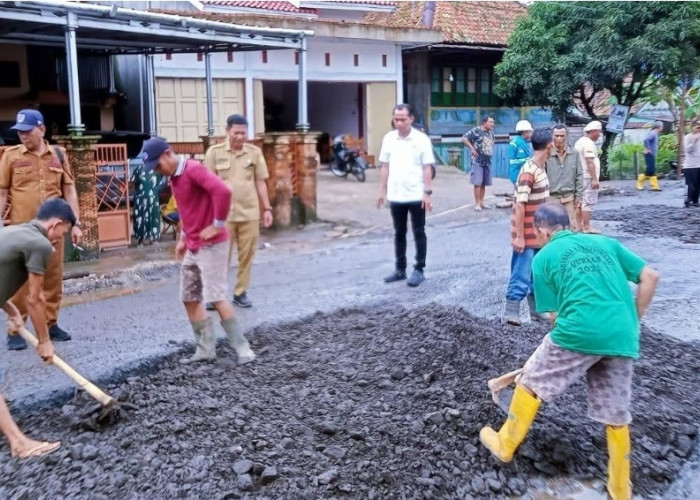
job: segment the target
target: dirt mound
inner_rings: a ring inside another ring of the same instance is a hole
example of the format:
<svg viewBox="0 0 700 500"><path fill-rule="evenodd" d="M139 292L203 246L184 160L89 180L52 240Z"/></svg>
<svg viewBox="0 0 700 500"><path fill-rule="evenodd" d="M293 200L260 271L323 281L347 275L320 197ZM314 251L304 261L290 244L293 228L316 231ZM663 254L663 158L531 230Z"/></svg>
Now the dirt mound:
<svg viewBox="0 0 700 500"><path fill-rule="evenodd" d="M318 314L297 323L259 327L250 335L260 361L244 367L237 366L228 348L221 348L218 362L193 368L180 366L175 358L166 360L156 373L131 376L119 389L138 407L127 420L100 433L85 431L73 420L84 400L79 398L64 407L18 415L22 426L34 436L64 439L64 447L55 454L33 462L20 463L10 460L6 444L0 451L0 498L36 498L38 494L70 498L363 498L500 498L525 493L531 479L565 473L578 478L605 477L606 451L604 427L586 420L584 386L579 384L556 404L544 405L529 437L520 451L515 467L496 467L478 441L478 431L483 424L500 425L505 415L492 403L486 387L487 379L520 366L547 330L533 326L514 328L471 316L464 311L431 305L411 310L395 309L343 310L331 315ZM643 357L636 366L633 435L633 478L637 492L649 497L664 491L696 444L700 397L695 385L700 364L700 345L683 343L645 331Z"/></svg>
<svg viewBox="0 0 700 500"><path fill-rule="evenodd" d="M696 207L685 208L681 207L673 207L665 205L633 205L622 209L610 210L602 210L593 212L593 218L598 220L622 222L621 229L629 233L651 237L663 237L676 238L685 243L700 243L700 209Z"/></svg>

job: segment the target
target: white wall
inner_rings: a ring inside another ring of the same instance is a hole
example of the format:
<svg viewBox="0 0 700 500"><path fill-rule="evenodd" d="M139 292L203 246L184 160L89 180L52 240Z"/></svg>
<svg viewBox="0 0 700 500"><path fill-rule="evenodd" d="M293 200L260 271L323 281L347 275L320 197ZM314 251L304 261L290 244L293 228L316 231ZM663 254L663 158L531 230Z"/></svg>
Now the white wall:
<svg viewBox="0 0 700 500"><path fill-rule="evenodd" d="M307 65L307 78L311 81L397 81L401 74L401 63L397 56L400 52L394 43L345 39L315 38L311 37L308 42ZM267 64L263 62L262 51L246 52L235 52L233 62L227 62L227 53L212 53L212 72L214 78L242 78L246 76L266 80L297 80L299 71L293 50L268 50L267 55ZM167 60L165 55L154 55L155 73L157 77L205 77L205 62L197 60L197 54L173 54L171 60ZM330 53L330 66L325 65L325 53ZM354 66L354 54L359 56L359 66ZM384 55L386 55L386 68L382 64Z"/></svg>
<svg viewBox="0 0 700 500"><path fill-rule="evenodd" d="M358 83L332 82L310 82L309 87L309 118L311 130L327 132L332 136L349 133L355 137L359 137L359 122Z"/></svg>

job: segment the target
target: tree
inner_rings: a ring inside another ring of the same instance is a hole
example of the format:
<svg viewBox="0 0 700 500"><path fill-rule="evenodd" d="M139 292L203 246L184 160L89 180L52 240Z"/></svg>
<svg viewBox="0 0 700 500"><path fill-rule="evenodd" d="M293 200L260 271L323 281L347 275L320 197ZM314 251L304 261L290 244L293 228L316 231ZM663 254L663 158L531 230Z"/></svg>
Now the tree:
<svg viewBox="0 0 700 500"><path fill-rule="evenodd" d="M638 102L653 82L659 78L678 80L696 72L700 64L700 2L566 2L550 1L535 3L528 8L529 15L519 19L502 60L495 68L497 80L496 93L509 104L550 107L557 119L562 119L577 99L591 119L602 119L595 105L608 92L619 104L631 106ZM601 178L607 179L607 155L615 135L606 131L601 158Z"/></svg>

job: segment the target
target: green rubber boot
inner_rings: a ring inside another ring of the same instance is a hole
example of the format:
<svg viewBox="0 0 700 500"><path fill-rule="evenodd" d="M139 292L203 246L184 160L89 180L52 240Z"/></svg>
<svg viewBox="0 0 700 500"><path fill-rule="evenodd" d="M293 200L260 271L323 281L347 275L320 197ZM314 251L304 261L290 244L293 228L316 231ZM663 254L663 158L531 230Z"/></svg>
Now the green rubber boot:
<svg viewBox="0 0 700 500"><path fill-rule="evenodd" d="M235 317L220 322L227 335L230 343L235 350L238 356L238 362L243 365L251 362L256 359L256 355L252 350L248 341L241 331L241 329Z"/></svg>

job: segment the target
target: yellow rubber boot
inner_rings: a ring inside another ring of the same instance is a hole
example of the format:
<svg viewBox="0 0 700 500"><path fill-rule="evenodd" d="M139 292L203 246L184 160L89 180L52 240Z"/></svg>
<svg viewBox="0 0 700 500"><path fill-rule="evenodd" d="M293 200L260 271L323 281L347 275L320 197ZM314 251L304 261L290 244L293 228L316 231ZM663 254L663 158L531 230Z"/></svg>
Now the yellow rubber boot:
<svg viewBox="0 0 700 500"><path fill-rule="evenodd" d="M644 190L644 186L646 179L646 175L644 174L639 174L637 181L636 188L639 190Z"/></svg>
<svg viewBox="0 0 700 500"><path fill-rule="evenodd" d="M488 426L481 429L479 437L482 443L492 454L505 463L512 461L514 453L526 436L538 411L541 401L527 392L521 385L516 385L506 421L498 432Z"/></svg>
<svg viewBox="0 0 700 500"><path fill-rule="evenodd" d="M659 186L658 180L657 176L654 175L649 177L650 184L652 191L661 191L661 189Z"/></svg>
<svg viewBox="0 0 700 500"><path fill-rule="evenodd" d="M630 478L630 443L629 426L624 426L618 427L606 426L609 459L608 466L608 480L607 487L608 493L613 500L632 500L632 486Z"/></svg>

